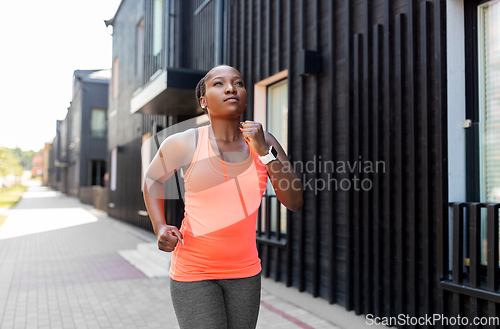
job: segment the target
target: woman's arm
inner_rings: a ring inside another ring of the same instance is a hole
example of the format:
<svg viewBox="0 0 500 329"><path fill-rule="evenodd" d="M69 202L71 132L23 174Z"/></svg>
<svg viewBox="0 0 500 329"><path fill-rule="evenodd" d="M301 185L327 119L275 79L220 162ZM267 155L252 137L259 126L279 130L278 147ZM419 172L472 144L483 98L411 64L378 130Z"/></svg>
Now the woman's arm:
<svg viewBox="0 0 500 329"><path fill-rule="evenodd" d="M164 188L163 183L169 179L174 173L178 169L185 164L186 160L191 152L188 142L194 138L194 130L188 130L188 131L170 136L162 143L159 150L153 159L146 171L144 179L144 199L148 213L152 223L154 231L158 238L158 246L160 250L169 252L175 249L178 240L183 242L182 234L175 226L167 225L164 216Z"/></svg>
<svg viewBox="0 0 500 329"><path fill-rule="evenodd" d="M278 152L277 159L272 161L265 165L268 172L275 191L278 198L282 204L292 211L298 211L303 205L303 189L302 185L281 145L272 134L266 131L265 133L265 138L268 145L272 145ZM268 153L266 151L263 155Z"/></svg>
<svg viewBox="0 0 500 329"><path fill-rule="evenodd" d="M278 198L280 202L292 211L298 211L303 205L303 189L301 181L295 173L291 164L281 145L271 133L263 131L261 123L248 120L242 123L243 128L241 129L244 137L247 141L258 154L262 156L267 154L270 146L272 144L278 153L277 159L272 161L265 165Z"/></svg>

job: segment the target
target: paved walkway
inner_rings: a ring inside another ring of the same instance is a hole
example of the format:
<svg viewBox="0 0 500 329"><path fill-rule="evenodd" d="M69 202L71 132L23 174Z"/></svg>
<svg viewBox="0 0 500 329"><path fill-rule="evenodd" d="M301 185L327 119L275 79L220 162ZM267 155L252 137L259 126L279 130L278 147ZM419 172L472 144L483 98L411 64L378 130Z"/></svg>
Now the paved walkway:
<svg viewBox="0 0 500 329"><path fill-rule="evenodd" d="M16 207L8 211L7 219L0 228L0 328L52 328L178 328L169 293L168 277L149 277L120 255L120 251L136 249L137 245L156 241L153 234L113 219L89 206L81 204L79 200L41 186L31 186ZM324 300L316 299L268 279L263 279L262 300L258 324L258 329L269 328L357 328L366 327L364 318L342 310L340 306L327 304ZM286 294L293 294L303 301L310 300L322 307L343 314L335 324L292 303L288 297L280 297L272 291L281 290Z"/></svg>

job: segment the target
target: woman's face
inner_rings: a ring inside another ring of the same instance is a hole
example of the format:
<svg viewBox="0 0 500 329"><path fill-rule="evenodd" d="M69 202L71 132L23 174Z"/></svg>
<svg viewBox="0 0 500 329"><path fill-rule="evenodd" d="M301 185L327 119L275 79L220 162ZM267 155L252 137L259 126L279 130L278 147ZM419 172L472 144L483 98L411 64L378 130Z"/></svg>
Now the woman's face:
<svg viewBox="0 0 500 329"><path fill-rule="evenodd" d="M206 85L206 91L205 96L201 97L200 101L203 106L207 106L210 117L215 117L220 116L227 117L227 116L239 118L245 109L247 100L247 92L242 78L237 70L229 66L221 66L214 69L209 75L205 83Z"/></svg>

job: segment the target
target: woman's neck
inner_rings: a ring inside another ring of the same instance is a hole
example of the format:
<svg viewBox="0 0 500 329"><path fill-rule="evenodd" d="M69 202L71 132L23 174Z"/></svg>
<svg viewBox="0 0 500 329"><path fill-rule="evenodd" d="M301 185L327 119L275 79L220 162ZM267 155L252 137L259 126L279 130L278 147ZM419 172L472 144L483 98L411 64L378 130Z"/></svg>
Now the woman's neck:
<svg viewBox="0 0 500 329"><path fill-rule="evenodd" d="M209 137L218 141L228 142L232 142L237 140L241 138L242 134L239 128L239 120L229 119L219 119L211 118L210 123L211 129L210 127Z"/></svg>

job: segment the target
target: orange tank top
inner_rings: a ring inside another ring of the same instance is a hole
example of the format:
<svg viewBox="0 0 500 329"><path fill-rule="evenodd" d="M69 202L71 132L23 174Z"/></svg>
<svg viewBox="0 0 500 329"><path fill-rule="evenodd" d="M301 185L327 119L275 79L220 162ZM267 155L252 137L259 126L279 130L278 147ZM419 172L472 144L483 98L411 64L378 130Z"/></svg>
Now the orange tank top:
<svg viewBox="0 0 500 329"><path fill-rule="evenodd" d="M255 238L257 213L267 182L267 173L265 167L258 158L258 154L250 150L250 154L246 160L236 163L224 162L213 151L208 137L209 126L199 127L198 141L191 165L184 175L185 189L185 212L180 230L183 235L184 245L178 243L173 252L169 274L172 279L178 281L194 281L212 279L244 278L256 275L261 271L261 264L257 251Z"/></svg>

